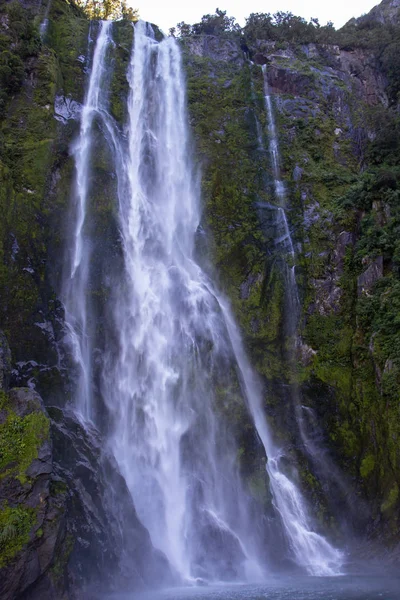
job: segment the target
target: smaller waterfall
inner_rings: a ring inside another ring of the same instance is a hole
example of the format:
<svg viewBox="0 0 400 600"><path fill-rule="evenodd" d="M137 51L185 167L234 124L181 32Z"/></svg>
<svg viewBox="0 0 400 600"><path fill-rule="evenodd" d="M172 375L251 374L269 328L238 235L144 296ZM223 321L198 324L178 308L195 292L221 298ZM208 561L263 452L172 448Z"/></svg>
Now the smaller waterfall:
<svg viewBox="0 0 400 600"><path fill-rule="evenodd" d="M274 444L262 407L262 395L259 383L247 359L240 336L239 332L226 302L220 297L219 301L224 313L230 339L242 377L242 383L257 430L268 458L267 467L274 504L281 517L290 546L297 564L305 568L309 574L316 576L327 576L338 575L344 560L343 553L331 545L325 538L314 531L312 520L300 491L284 472L283 461L285 457L283 450Z"/></svg>
<svg viewBox="0 0 400 600"><path fill-rule="evenodd" d="M42 40L44 39L47 32L48 25L49 19L49 14L51 6L52 0L47 0L47 2L44 16L39 28L40 34L40 36Z"/></svg>
<svg viewBox="0 0 400 600"><path fill-rule="evenodd" d="M90 244L85 235L85 226L90 178L90 161L92 149L92 129L95 116L103 117L105 99L102 90L102 83L106 76L105 61L105 56L111 41L111 22L104 21L99 23L99 31L95 47L91 72L86 96L82 111L79 136L73 148L73 153L75 161L75 182L74 193L75 205L74 228L72 239L69 276L65 276L64 293L65 319L69 331L74 359L79 368L76 404L76 409L84 419L90 419L92 411L92 356L91 333L88 323L89 317L88 295L89 267L91 253Z"/></svg>
<svg viewBox="0 0 400 600"><path fill-rule="evenodd" d="M314 531L313 521L301 492L285 472L285 452L274 444L262 408L260 390L251 373L232 320L228 318L233 346L237 355L242 357L238 361L241 365L243 380L255 423L268 457L267 469L270 479L275 505L280 514L296 562L313 575L338 575L344 560L343 553L331 545L325 538ZM285 259L286 293L288 300L288 331L291 336L295 334L300 306L295 271L295 253L285 209L286 191L281 176L279 148L271 97L268 84L266 66L262 66L264 83L265 105L268 118L268 129L269 151L274 182L274 190L278 205L258 203L258 209L276 212L275 227L277 234L274 240L275 250ZM263 140L259 135L259 147Z"/></svg>
<svg viewBox="0 0 400 600"><path fill-rule="evenodd" d="M264 94L265 104L267 111L268 118L269 148L273 173L275 191L278 201L282 201L285 196L285 188L282 180L281 179L280 168L279 151L278 140L276 131L276 127L272 103L267 77L266 65L262 65L263 78L264 82Z"/></svg>

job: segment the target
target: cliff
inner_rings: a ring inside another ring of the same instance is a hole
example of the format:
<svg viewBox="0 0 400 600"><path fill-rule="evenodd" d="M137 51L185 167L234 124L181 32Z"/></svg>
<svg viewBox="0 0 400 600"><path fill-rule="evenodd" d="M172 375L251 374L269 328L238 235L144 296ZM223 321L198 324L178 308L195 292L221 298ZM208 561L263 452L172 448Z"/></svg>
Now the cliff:
<svg viewBox="0 0 400 600"><path fill-rule="evenodd" d="M187 76L189 114L198 164L202 177L203 211L197 246L198 259L228 297L242 329L246 349L263 382L264 407L275 432L295 464L299 480L325 532L358 555L381 555L398 562L400 461L399 388L400 379L399 280L400 175L399 70L399 1L385 0L368 15L350 22L341 31L308 32L297 39L276 39L260 27L238 31L191 35L180 38ZM153 549L147 532L139 522L127 489L113 458L102 447L107 428L107 410L98 394L99 430L86 431L67 408L74 392L74 366L64 340L66 333L60 294L68 226L70 193L74 172L72 145L78 131L88 60L97 29L73 3L53 0L49 6L47 29L40 34L46 8L38 2L9 2L0 9L0 210L0 344L0 425L3 434L0 449L0 548L1 598L72 598L92 582L112 588L116 577L128 585L146 585L156 573L167 582L173 579L165 558ZM116 185L107 149L99 127L94 175L98 184L90 202L96 245L90 294L96 352L102 353L111 319L105 304L113 285L113 273L121 267L113 199ZM238 463L255 501L268 512L271 502L263 458L246 408L239 403L226 407L224 389L220 389L220 407L240 443ZM128 89L125 75L132 41L132 25L121 20L113 25L115 44L110 56L112 116L122 126ZM277 211L270 154L265 84L271 94L278 134L281 173L286 192L285 213L289 232ZM287 270L294 267L298 299L295 309ZM294 258L280 238L289 234L293 242ZM130 540L121 531L121 518L129 520ZM114 496L110 494L108 481L113 480Z"/></svg>

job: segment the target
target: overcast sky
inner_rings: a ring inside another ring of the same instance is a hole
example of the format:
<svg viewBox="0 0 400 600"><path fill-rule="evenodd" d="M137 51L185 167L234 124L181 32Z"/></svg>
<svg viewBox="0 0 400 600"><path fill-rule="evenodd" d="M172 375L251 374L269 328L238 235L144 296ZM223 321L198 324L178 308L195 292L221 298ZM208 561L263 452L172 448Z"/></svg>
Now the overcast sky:
<svg viewBox="0 0 400 600"><path fill-rule="evenodd" d="M336 27L340 27L351 18L360 16L368 12L375 5L380 3L376 0L247 0L202 0L198 1L188 0L128 0L131 5L139 9L140 18L155 23L167 34L170 27L174 26L177 22L184 21L191 24L200 21L203 15L215 12L216 7L227 11L228 16L234 16L240 25L244 25L246 17L253 12L267 12L274 13L281 10L286 12L290 11L307 19L314 17L318 18L321 24L326 24L330 19Z"/></svg>

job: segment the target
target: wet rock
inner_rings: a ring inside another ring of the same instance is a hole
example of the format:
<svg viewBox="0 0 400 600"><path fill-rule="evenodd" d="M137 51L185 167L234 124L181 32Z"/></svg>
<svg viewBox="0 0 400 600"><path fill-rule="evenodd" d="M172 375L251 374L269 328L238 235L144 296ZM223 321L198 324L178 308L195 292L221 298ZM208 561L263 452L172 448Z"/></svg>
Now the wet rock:
<svg viewBox="0 0 400 600"><path fill-rule="evenodd" d="M297 358L302 365L306 367L312 363L314 356L318 353L308 345L301 342L296 345L296 354Z"/></svg>
<svg viewBox="0 0 400 600"><path fill-rule="evenodd" d="M339 309L340 302L343 292L338 283L338 277L333 274L329 274L325 279L310 279L310 283L315 289L315 296L314 311L323 316L331 314Z"/></svg>
<svg viewBox="0 0 400 600"><path fill-rule="evenodd" d="M9 379L11 370L11 354L10 349L8 345L7 339L2 331L0 329L0 391L7 389L9 383Z"/></svg>
<svg viewBox="0 0 400 600"><path fill-rule="evenodd" d="M264 65L268 63L269 62L266 56L259 52L255 54L253 58L254 63L258 65Z"/></svg>
<svg viewBox="0 0 400 600"><path fill-rule="evenodd" d="M334 260L336 267L337 274L340 276L343 272L344 266L344 260L346 252L346 248L350 245L354 245L354 234L344 231L339 235L334 254Z"/></svg>
<svg viewBox="0 0 400 600"><path fill-rule="evenodd" d="M196 576L200 578L220 580L234 580L243 577L243 568L245 557L238 539L225 523L220 522L215 516L208 511L202 510L198 517L199 533L199 538L200 542L197 549L197 555L193 558L196 565Z"/></svg>
<svg viewBox="0 0 400 600"><path fill-rule="evenodd" d="M318 222L322 218L320 214L320 204L316 201L308 204L304 211L303 215L303 219L304 227L306 230L310 229L312 225ZM303 199L306 200L306 198Z"/></svg>
<svg viewBox="0 0 400 600"><path fill-rule="evenodd" d="M65 123L69 120L79 120L82 109L82 105L78 102L69 97L59 95L55 97L54 110L54 118L60 122Z"/></svg>
<svg viewBox="0 0 400 600"><path fill-rule="evenodd" d="M368 294L371 292L374 285L383 275L383 257L379 256L372 262L364 273L358 277L357 281L358 295Z"/></svg>
<svg viewBox="0 0 400 600"><path fill-rule="evenodd" d="M52 418L51 432L54 446L53 455L55 473L59 480L67 483L69 492L66 502L67 528L75 541L70 560L70 567L75 581L79 581L79 587L88 586L103 589L105 585L110 587L117 581L119 586L133 588L165 583L172 583L174 578L166 558L152 546L148 532L140 522L137 516L130 493L114 459L104 448L102 438L96 429L85 430L72 413L53 407L49 412ZM90 554L86 551L90 546Z"/></svg>
<svg viewBox="0 0 400 600"><path fill-rule="evenodd" d="M293 171L292 177L295 182L299 182L301 180L302 176L304 170L300 167L297 165L296 165Z"/></svg>
<svg viewBox="0 0 400 600"><path fill-rule="evenodd" d="M22 470L13 460L0 480L0 506L10 514L9 520L12 528L14 514L26 524L22 537L13 554L3 554L3 547L0 541L0 600L44 600L86 598L88 593L107 590L116 586L134 588L173 582L174 578L166 558L152 547L149 535L138 519L130 494L113 458L105 450L99 433L96 429L85 430L72 413L56 408L49 409L50 418L39 395L29 388L12 389L8 395L6 413L0 420L4 428L10 410L22 430L28 434L17 443L32 444L33 435L37 435L37 447L32 445L32 459ZM37 417L30 429L33 414Z"/></svg>

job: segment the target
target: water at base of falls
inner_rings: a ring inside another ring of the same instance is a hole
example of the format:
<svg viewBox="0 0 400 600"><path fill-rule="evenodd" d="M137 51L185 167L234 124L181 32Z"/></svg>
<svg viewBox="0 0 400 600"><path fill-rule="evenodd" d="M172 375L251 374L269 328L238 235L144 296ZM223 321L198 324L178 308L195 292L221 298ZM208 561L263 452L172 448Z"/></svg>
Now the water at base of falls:
<svg viewBox="0 0 400 600"><path fill-rule="evenodd" d="M195 261L195 234L200 220L198 179L192 168L184 83L179 46L172 37L157 43L150 26L140 21L135 27L133 52L127 76L130 90L127 106L128 122L123 136L114 125L104 103L106 79L104 72L106 51L111 39L111 25L101 23L76 149L75 224L65 296L66 315L76 362L80 367L80 391L77 397L77 410L86 419L92 418L94 401L91 332L87 323L90 310L86 297L90 252L86 232L89 161L92 150L92 124L96 114L106 131L116 171L120 236L124 263L109 300L113 324L102 360L102 377L99 388L109 416L110 444L131 492L139 518L150 533L154 546L163 551L183 580L261 580L268 571L268 547L274 550L275 539L267 539L263 506L252 498L239 472L236 430L247 405L268 459L267 467L273 499L276 527L283 531L291 557L313 575L339 574L343 555L314 530L312 520L299 489L282 470L281 451L273 442L263 410L263 392L248 361L228 304Z"/></svg>
<svg viewBox="0 0 400 600"><path fill-rule="evenodd" d="M99 600L400 600L400 578L393 575L384 578L370 573L366 575L345 576L341 578L273 577L266 583L257 585L241 584L228 584L212 585L204 587L177 588L155 592L145 592L134 594L121 594L105 597Z"/></svg>

